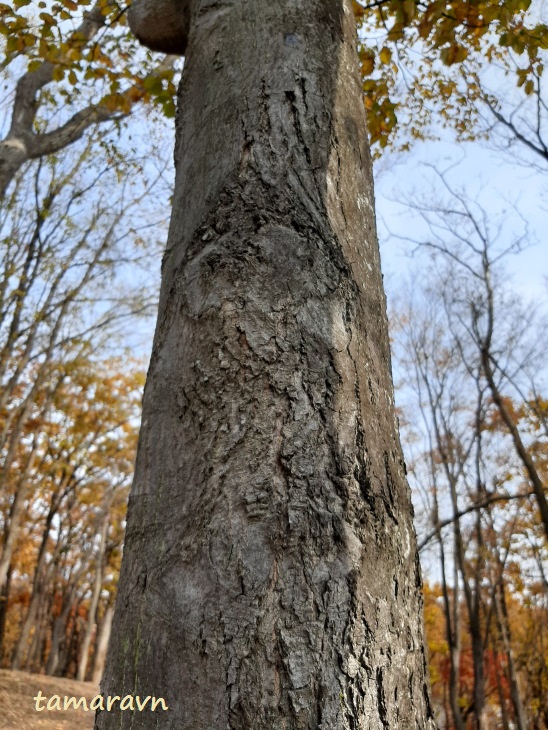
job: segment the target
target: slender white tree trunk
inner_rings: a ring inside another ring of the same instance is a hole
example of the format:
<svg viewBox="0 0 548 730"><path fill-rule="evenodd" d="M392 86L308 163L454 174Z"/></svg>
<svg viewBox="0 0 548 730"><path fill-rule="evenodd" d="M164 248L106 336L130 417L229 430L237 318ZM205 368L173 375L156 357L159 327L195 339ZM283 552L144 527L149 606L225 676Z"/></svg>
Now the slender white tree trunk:
<svg viewBox="0 0 548 730"><path fill-rule="evenodd" d="M375 228L373 186L350 0L204 0L192 4L191 29L179 99L176 154L177 174L171 229L164 263L159 316L145 398L136 475L131 497L122 574L103 691L112 695L138 694L164 697L170 709L160 718L161 728L182 730L433 729L428 693L420 591L421 584L409 494L394 412L386 313ZM96 728L150 728L157 718L146 712L114 711L98 713Z"/></svg>
<svg viewBox="0 0 548 730"><path fill-rule="evenodd" d="M106 541L109 522L109 516L106 509L102 518L100 534L100 541L96 561L95 578L89 608L88 616L79 658L76 678L80 681L85 680L93 631L96 625L96 616L103 580L103 563L106 546Z"/></svg>
<svg viewBox="0 0 548 730"><path fill-rule="evenodd" d="M106 609L103 619L100 625L99 633L97 638L94 659L94 664L92 678L92 683L98 685L103 675L108 645L111 633L114 610L113 606L109 605Z"/></svg>

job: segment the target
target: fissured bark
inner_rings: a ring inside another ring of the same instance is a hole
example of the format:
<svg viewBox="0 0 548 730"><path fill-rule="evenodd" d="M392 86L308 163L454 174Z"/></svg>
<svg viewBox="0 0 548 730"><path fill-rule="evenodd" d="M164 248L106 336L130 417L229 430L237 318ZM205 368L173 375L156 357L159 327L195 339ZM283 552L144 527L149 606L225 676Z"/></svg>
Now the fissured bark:
<svg viewBox="0 0 548 730"><path fill-rule="evenodd" d="M170 710L99 712L96 729L169 727L178 730L344 730L397 730L434 728L428 697L419 572L410 498L395 418L386 313L374 216L373 184L356 50L355 27L350 0L203 0L194 4L179 100L176 151L177 172L171 228L165 257L159 315L146 391L135 481L131 496L123 566L103 694L164 697Z"/></svg>

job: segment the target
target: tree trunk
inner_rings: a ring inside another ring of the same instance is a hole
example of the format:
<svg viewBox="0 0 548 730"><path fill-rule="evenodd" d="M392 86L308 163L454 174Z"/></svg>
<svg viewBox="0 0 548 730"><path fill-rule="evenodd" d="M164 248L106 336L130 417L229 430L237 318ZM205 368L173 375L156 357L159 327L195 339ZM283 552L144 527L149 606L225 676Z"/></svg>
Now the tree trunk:
<svg viewBox="0 0 548 730"><path fill-rule="evenodd" d="M443 566L443 575L444 597L446 617L446 633L449 649L450 664L449 685L449 693L451 709L455 730L466 730L462 715L462 709L459 703L459 680L461 649L461 622L459 600L459 588L458 567L456 561L454 561L453 597L452 604L449 600L445 577L445 566ZM442 544L441 529L440 531L440 548ZM442 559L445 560L445 554Z"/></svg>
<svg viewBox="0 0 548 730"><path fill-rule="evenodd" d="M31 631L36 622L36 616L46 594L46 589L50 572L46 564L48 541L53 520L57 512L58 502L54 494L47 517L38 554L33 580L31 597L26 615L21 627L20 635L15 648L12 663L12 669L20 669L24 660Z"/></svg>
<svg viewBox="0 0 548 730"><path fill-rule="evenodd" d="M4 641L7 615L11 583L11 578L13 570L13 566L11 563L8 567L7 577L0 591L0 663L4 658Z"/></svg>
<svg viewBox="0 0 548 730"><path fill-rule="evenodd" d="M510 434L516 451L530 480L538 506L546 540L548 541L548 503L545 493L545 488L533 459L523 442L519 431L496 383L488 349L484 345L481 350L483 367L486 379L492 396L500 415Z"/></svg>
<svg viewBox="0 0 548 730"><path fill-rule="evenodd" d="M510 730L510 727L506 705L506 700L501 679L501 669L497 654L495 654L495 673L497 685L497 689L499 701L502 730Z"/></svg>
<svg viewBox="0 0 548 730"><path fill-rule="evenodd" d="M6 190L18 171L28 160L28 153L27 148L23 139L14 138L16 139L8 139L0 142L0 201L5 197Z"/></svg>
<svg viewBox="0 0 548 730"><path fill-rule="evenodd" d="M107 534L109 523L109 513L106 509L102 518L100 536L100 542L96 562L97 560L92 594L89 607L88 616L78 662L78 666L76 679L80 681L85 681L86 673L92 637L96 622L96 616L103 580L103 566Z"/></svg>
<svg viewBox="0 0 548 730"><path fill-rule="evenodd" d="M114 610L113 606L109 605L106 609L102 622L101 622L95 648L92 681L93 685L98 685L103 675L108 645L111 633Z"/></svg>
<svg viewBox="0 0 548 730"><path fill-rule="evenodd" d="M33 635L24 667L25 671L30 672L40 672L42 667L41 662L44 647L45 635L49 630L50 618L50 605L48 600L49 596L46 596L46 600L42 601L37 612Z"/></svg>
<svg viewBox="0 0 548 730"><path fill-rule="evenodd" d="M25 662L26 658L31 656L29 649L29 640L32 630L37 631L38 627L37 617L40 613L39 609L43 603L46 596L45 590L46 586L44 582L40 581L33 589L31 599L27 613L23 622L18 640L16 644L11 664L11 668L15 670L21 669Z"/></svg>
<svg viewBox="0 0 548 730"><path fill-rule="evenodd" d="M449 668L448 689L452 720L452 724L455 730L465 730L465 727L459 702L459 676L461 649L461 625L459 599L459 573L457 561L453 560L453 595L451 601L447 576L446 559L444 541L439 519L438 484L433 459L431 459L431 478L433 487L434 513L435 517L434 522L440 550L440 567L442 582L443 601L445 620L445 634L449 652ZM450 727L447 717L446 711L446 726ZM455 528L453 533L456 542Z"/></svg>
<svg viewBox="0 0 548 730"><path fill-rule="evenodd" d="M50 651L46 667L46 674L52 676L56 676L58 672L62 648L67 639L67 625L70 613L74 605L76 591L76 587L67 587L66 592L63 598L61 613L54 619Z"/></svg>
<svg viewBox="0 0 548 730"><path fill-rule="evenodd" d="M12 561L13 553L16 543L19 531L19 525L24 513L28 488L27 478L34 462L35 447L33 449L23 473L19 478L15 489L15 493L9 513L9 518L6 522L2 542L0 554L0 587L3 587L7 579L8 571Z"/></svg>
<svg viewBox="0 0 548 730"><path fill-rule="evenodd" d="M514 708L516 730L527 730L527 720L524 706L522 701L510 635L510 626L506 602L504 581L501 572L500 579L493 589L493 598L497 615L497 619L499 630L507 660L507 669L510 686L511 697Z"/></svg>
<svg viewBox="0 0 548 730"><path fill-rule="evenodd" d="M398 730L434 728L428 694L420 593L421 581L404 466L395 419L386 314L374 220L373 188L351 2L347 0L204 0L194 14L179 99L176 190L170 235L164 263L160 310L146 392L135 482L132 492L119 593L103 690L106 694L163 696L169 707L160 726L179 730L248 729ZM95 728L151 728L149 714L115 709L98 713Z"/></svg>

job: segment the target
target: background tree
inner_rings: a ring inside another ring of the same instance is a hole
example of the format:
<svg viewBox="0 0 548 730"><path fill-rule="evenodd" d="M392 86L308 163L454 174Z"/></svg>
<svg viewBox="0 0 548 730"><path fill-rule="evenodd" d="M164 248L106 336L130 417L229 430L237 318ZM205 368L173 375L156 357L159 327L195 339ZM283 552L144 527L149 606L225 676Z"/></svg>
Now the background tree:
<svg viewBox="0 0 548 730"><path fill-rule="evenodd" d="M39 434L38 455L31 473L14 552L10 562L10 580L5 602L3 657L14 668L28 668L60 674L75 672L77 662L79 676L84 677L91 647L96 636L95 627L98 610L108 611L118 569L128 483L132 473L143 378L142 371L133 367L122 374L120 361L99 362L82 358L60 365L63 376L47 416L39 408L27 423L20 450L32 448L31 433ZM7 504L2 502L5 520Z"/></svg>
<svg viewBox="0 0 548 730"><path fill-rule="evenodd" d="M447 2L406 0L375 0L375 2L354 2L362 42L360 52L365 104L372 141L382 148L389 144L403 150L409 150L414 140L440 137L440 127L449 127L463 140L486 137L496 121L506 128L513 140L529 145L543 155L543 126L546 108L540 94L544 64L543 53L548 47L548 30L541 3L528 0L451 0ZM518 109L531 96L537 99L536 112L529 120ZM508 116L509 98L517 114ZM486 113L490 118L486 127L481 121ZM493 76L500 82L493 88Z"/></svg>
<svg viewBox="0 0 548 730"><path fill-rule="evenodd" d="M21 454L20 448L27 421L40 409L45 419L65 375L59 363L70 363L112 341L128 322L148 312L157 297L144 291L138 270L151 259L140 243L138 232L148 211L142 204L148 190L155 182L139 172L140 160L130 158L107 165L91 159L93 141L89 138L81 148L74 148L64 161L44 160L35 165L34 174L19 178L8 199L0 223L3 272L0 284L0 489L9 501L10 509L3 526L4 539L0 555L0 586L6 579L27 494L40 449L40 432L32 433L33 447ZM117 177L121 167L133 175L133 181L120 186ZM133 264L133 281L128 285L122 280L128 264ZM73 163L68 173L64 166L66 162ZM34 206L29 205L32 192Z"/></svg>
<svg viewBox="0 0 548 730"><path fill-rule="evenodd" d="M5 55L3 68L11 71L17 79L10 107L11 122L0 145L0 197L4 195L15 174L26 162L58 153L79 140L89 129L115 125L132 112L137 103L154 99L168 115L173 114L173 58L157 63L138 51L136 43L124 29L125 10L111 0L99 0L93 4L86 0L60 0L50 8L24 0L16 0L10 4L0 3L0 32L5 38ZM43 109L53 104L57 114L44 116Z"/></svg>
<svg viewBox="0 0 548 730"><path fill-rule="evenodd" d="M143 53L125 28L125 14L112 3L58 2L45 9L34 2L0 4L5 118L0 146L0 255L2 275L0 286L0 629L1 660L4 665L73 676L93 659L95 676L101 673L116 584L125 512L125 489L118 489L109 511L81 509L82 470L89 473L91 464L78 464L79 455L66 451L76 429L91 428L86 409L93 413L96 384L85 390L75 422L60 415L59 400L86 362L99 380L107 375L99 363L125 346L142 347L143 322L153 311L157 296L150 274L155 271L164 222L155 209L149 192L170 196L169 159L157 134L134 125L121 145L121 131L142 107L159 108L167 116L173 113L173 57L159 62ZM123 450L104 453L103 470L116 474ZM118 414L129 404L123 388L113 391L112 412ZM141 133L155 140L155 147L143 158L136 151ZM132 414L132 436L140 415L137 408ZM92 429L88 435L91 449L98 434ZM122 475L124 486L131 464L125 463ZM106 485L97 482L97 501ZM100 620L97 650L95 618ZM145 128L148 119L141 114L140 126ZM148 228L146 247L142 232ZM103 542L95 534L106 533Z"/></svg>
<svg viewBox="0 0 548 730"><path fill-rule="evenodd" d="M545 388L544 341L539 335L544 323L538 307L524 303L509 290L504 266L510 254L518 254L529 240L526 223L515 214L491 218L479 203L454 190L444 174L444 197L434 194L412 203L413 210L426 222L425 237L412 241L429 254L429 262L420 259L427 285L417 275L413 305L405 307L398 319L399 343L397 361L409 400L403 401L405 429L413 429L414 455L409 463L414 485L420 488L424 506L421 546L427 551L437 541L442 582L429 613L439 619L443 608L446 639L445 654L448 672L440 661L433 695L444 710L445 727L545 727L539 713L540 695L535 695L537 683L523 660L523 628L535 621L543 633L546 605L534 598L543 584L546 559L546 536L535 487L506 422L510 418L543 486L545 469L546 432L542 426L543 392ZM490 332L489 355L497 370L486 370L485 341L481 333ZM498 392L505 392L502 413L491 384L495 377ZM423 423L413 415L418 406ZM514 623L519 613L523 625ZM432 641L439 634L431 630Z"/></svg>

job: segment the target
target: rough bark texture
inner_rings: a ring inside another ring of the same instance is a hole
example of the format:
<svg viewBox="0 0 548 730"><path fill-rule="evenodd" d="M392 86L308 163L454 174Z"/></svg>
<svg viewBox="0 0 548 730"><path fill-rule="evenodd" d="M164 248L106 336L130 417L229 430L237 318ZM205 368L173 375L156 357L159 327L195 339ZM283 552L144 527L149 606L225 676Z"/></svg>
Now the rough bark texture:
<svg viewBox="0 0 548 730"><path fill-rule="evenodd" d="M144 712L100 712L95 728L171 728L179 730L316 730L433 728L426 678L419 571L410 500L394 411L386 314L375 228L372 177L356 56L354 18L349 0L203 0L195 5L180 95L176 150L177 174L171 230L164 262L160 310L146 391L135 481L131 496L123 567L103 692L112 695L138 694L165 697L170 709L159 718Z"/></svg>

